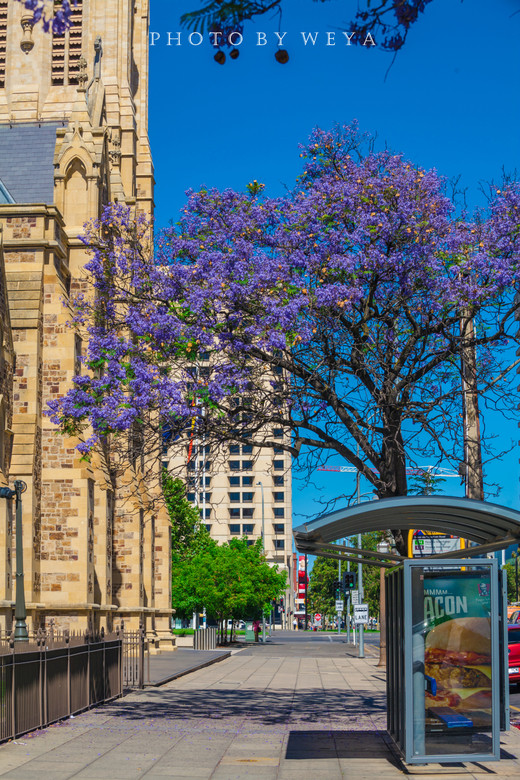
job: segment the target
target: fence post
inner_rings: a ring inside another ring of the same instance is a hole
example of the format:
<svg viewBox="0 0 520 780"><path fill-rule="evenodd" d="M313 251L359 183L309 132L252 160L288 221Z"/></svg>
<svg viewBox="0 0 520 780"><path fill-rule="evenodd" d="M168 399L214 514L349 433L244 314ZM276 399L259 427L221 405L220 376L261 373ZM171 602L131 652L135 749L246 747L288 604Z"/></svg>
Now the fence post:
<svg viewBox="0 0 520 780"><path fill-rule="evenodd" d="M88 628L85 633L85 643L87 650L87 670L86 681L87 703L87 707L90 708L90 698L91 700L90 691L90 634Z"/></svg>
<svg viewBox="0 0 520 780"><path fill-rule="evenodd" d="M43 633L40 626L36 633L36 639L39 655L39 706L40 728L43 728L44 724L44 681L43 674L44 676L43 663Z"/></svg>
<svg viewBox="0 0 520 780"><path fill-rule="evenodd" d="M138 685L139 689L143 689L144 687L144 628L142 623L140 623L138 635L139 668L138 675Z"/></svg>
<svg viewBox="0 0 520 780"><path fill-rule="evenodd" d="M102 625L100 632L100 636L102 644L103 650L103 703L106 699L106 666L105 643L105 635L104 628Z"/></svg>
<svg viewBox="0 0 520 780"><path fill-rule="evenodd" d="M70 634L69 629L64 630L64 635L67 651L67 689L68 711L69 717L72 713L71 690L71 671L70 648Z"/></svg>
<svg viewBox="0 0 520 780"><path fill-rule="evenodd" d="M124 639L122 629L116 628L116 636L120 643L118 653L118 665L119 694L122 698L123 694L123 643Z"/></svg>
<svg viewBox="0 0 520 780"><path fill-rule="evenodd" d="M9 640L9 644L11 652L11 707L12 729L12 735L13 739L16 738L16 707L15 703L16 693L16 685L15 662L15 656L14 635L12 631Z"/></svg>

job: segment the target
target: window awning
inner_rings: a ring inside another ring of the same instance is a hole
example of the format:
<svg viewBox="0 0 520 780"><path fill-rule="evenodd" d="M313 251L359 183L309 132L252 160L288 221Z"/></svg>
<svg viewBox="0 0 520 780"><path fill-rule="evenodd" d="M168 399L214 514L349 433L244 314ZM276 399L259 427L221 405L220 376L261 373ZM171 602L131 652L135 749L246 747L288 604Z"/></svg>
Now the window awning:
<svg viewBox="0 0 520 780"><path fill-rule="evenodd" d="M492 503L448 496L405 496L367 502L328 513L293 529L296 548L298 552L389 567L404 559L395 553L385 554L332 544L338 540L369 532L395 529L432 531L463 538L475 544L463 550L436 555L431 558L470 557L482 555L520 542L520 512Z"/></svg>

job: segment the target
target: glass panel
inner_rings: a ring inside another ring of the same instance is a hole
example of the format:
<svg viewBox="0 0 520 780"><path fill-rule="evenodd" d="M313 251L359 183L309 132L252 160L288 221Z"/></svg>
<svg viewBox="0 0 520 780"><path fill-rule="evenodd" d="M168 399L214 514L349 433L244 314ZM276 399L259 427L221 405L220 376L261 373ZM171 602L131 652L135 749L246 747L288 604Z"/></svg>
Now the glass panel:
<svg viewBox="0 0 520 780"><path fill-rule="evenodd" d="M484 754L492 754L492 715L491 568L470 564L437 571L429 567L412 567L412 658L413 680L413 743L414 755L436 756Z"/></svg>

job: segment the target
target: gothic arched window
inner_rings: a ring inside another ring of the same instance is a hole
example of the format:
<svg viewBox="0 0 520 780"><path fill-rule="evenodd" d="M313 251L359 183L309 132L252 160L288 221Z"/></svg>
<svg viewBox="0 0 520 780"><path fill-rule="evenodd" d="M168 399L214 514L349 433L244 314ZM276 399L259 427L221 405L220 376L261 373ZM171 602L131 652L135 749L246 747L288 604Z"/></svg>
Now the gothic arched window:
<svg viewBox="0 0 520 780"><path fill-rule="evenodd" d="M89 219L88 196L88 186L85 167L81 161L76 158L70 164L67 170L65 180L65 193L64 214L65 222L68 227L82 225Z"/></svg>

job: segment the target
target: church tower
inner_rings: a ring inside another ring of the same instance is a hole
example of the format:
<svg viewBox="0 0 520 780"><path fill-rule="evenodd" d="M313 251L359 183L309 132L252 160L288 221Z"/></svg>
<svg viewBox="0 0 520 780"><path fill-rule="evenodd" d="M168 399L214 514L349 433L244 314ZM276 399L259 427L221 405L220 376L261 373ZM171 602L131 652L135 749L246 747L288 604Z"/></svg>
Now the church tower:
<svg viewBox="0 0 520 780"><path fill-rule="evenodd" d="M26 481L28 488L23 500L25 591L33 627L49 622L74 628L111 626L124 618L127 625L144 624L148 632L167 632L170 612L169 520L141 486L134 501L123 500L106 459L84 462L75 448L76 440L61 436L45 414L48 401L67 392L73 376L83 370L80 358L86 347L72 325L68 297L85 288L82 270L88 256L79 237L86 221L98 217L105 204L116 200L151 216L153 211L153 170L147 130L148 94L148 0L77 0L70 29L60 36L44 32L21 3L0 0L0 223L3 228L3 249L12 338L15 356L11 427L6 435L11 444L1 467L0 479ZM14 599L10 518L0 504L0 540L7 540L0 553L0 608L9 629Z"/></svg>

